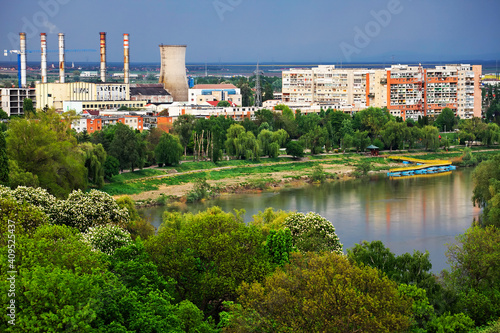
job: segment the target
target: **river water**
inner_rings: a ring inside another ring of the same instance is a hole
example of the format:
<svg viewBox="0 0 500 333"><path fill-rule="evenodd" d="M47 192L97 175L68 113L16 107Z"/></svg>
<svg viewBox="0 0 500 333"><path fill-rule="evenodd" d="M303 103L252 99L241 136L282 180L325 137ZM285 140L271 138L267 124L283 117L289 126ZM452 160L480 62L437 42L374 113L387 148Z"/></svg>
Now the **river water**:
<svg viewBox="0 0 500 333"><path fill-rule="evenodd" d="M344 246L344 252L355 244L365 240L369 241L380 240L394 253L399 254L416 250L429 252L434 274L448 267L445 254L447 248L446 244L454 242L455 236L464 232L481 211L472 205L472 169L461 169L448 174L418 177L403 179L390 179L384 175L377 175L365 180L340 181L321 185L309 185L301 188L285 189L279 192L268 192L253 194L229 195L201 203L187 205L187 210L194 213L212 206L219 206L225 211L231 212L235 209L246 209L245 222L252 220L252 216L268 207L287 211L291 210L305 213L312 211L325 217L332 222L340 239ZM153 207L140 210L140 214L147 219L157 228L161 223L161 216L166 207Z"/></svg>

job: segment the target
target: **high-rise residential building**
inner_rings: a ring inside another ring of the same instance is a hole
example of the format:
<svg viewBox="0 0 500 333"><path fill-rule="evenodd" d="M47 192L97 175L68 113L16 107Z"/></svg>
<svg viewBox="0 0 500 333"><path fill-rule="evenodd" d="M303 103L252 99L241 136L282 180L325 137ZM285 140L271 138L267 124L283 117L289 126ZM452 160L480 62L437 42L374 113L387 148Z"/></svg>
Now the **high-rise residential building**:
<svg viewBox="0 0 500 333"><path fill-rule="evenodd" d="M339 69L332 65L324 65L309 69L290 69L282 73L282 84L283 102L291 106L323 105L337 109L350 111L372 106L381 108L385 107L394 115L399 115L405 118L416 118L427 115L437 116L446 106L462 118L481 117L481 102L480 77L482 69L480 65L441 65L434 68L425 68L421 66L395 65L385 69L371 69L361 68Z"/></svg>

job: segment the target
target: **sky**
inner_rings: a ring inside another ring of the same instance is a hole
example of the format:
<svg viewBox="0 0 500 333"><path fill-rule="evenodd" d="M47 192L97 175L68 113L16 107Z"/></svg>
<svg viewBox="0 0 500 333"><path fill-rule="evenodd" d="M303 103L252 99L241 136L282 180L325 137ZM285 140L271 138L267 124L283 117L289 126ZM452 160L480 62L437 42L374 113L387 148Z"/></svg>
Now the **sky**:
<svg viewBox="0 0 500 333"><path fill-rule="evenodd" d="M107 32L107 62L119 62L123 60L123 33L130 33L130 62L160 62L159 44L187 45L186 63L274 62L279 63L297 62L316 63L382 62L402 63L409 62L468 60L500 60L499 18L500 0L257 0L22 0L10 1L2 0L0 16L0 49L19 49L19 32L27 32L27 49L40 50L40 32L46 32L49 51L58 49L57 33L65 33L66 49L99 49L99 32ZM99 52L67 52L66 61L99 61ZM27 61L40 61L37 53L30 53ZM57 53L49 53L48 61L57 61ZM0 61L15 60L15 56L5 57L1 54Z"/></svg>

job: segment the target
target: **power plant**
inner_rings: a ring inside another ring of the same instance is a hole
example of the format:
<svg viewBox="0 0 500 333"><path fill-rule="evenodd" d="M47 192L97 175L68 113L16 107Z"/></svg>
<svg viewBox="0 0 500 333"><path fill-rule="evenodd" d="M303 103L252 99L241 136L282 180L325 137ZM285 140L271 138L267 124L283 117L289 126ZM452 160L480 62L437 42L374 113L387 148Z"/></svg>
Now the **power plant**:
<svg viewBox="0 0 500 333"><path fill-rule="evenodd" d="M162 83L167 91L172 95L174 102L179 101L188 101L188 87L185 62L186 45L162 45L159 44L161 55L160 83Z"/></svg>

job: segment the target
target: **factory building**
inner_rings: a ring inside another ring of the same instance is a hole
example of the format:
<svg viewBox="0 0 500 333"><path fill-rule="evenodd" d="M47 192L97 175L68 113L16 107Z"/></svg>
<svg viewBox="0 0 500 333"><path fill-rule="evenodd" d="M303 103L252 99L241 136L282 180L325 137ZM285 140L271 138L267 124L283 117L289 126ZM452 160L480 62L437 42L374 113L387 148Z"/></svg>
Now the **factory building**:
<svg viewBox="0 0 500 333"><path fill-rule="evenodd" d="M133 101L146 101L149 105L149 103L156 104L164 104L173 102L173 98L167 90L165 90L163 84L130 84L130 99Z"/></svg>
<svg viewBox="0 0 500 333"><path fill-rule="evenodd" d="M215 101L227 101L232 103L236 105L242 105L242 99L241 90L235 86L231 84L198 84L189 89L189 102L193 104L200 105L210 105L206 102Z"/></svg>
<svg viewBox="0 0 500 333"><path fill-rule="evenodd" d="M393 115L399 115L404 118L408 117L416 119L420 116L436 116L446 107L452 109L456 115L464 119L481 116L481 96L480 85L481 65L474 65L462 64L439 66L432 68L424 68L420 66L394 65L385 69L365 69L361 68L347 69L339 69L332 65L326 65L308 69L291 69L282 73L282 81L283 102L292 107L307 106L316 104L324 108L331 107L335 109L361 109L371 106L382 108L386 107Z"/></svg>

